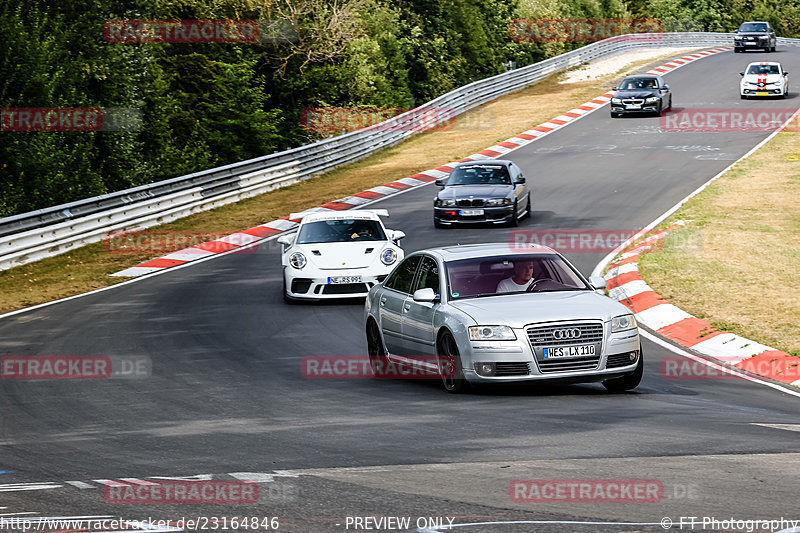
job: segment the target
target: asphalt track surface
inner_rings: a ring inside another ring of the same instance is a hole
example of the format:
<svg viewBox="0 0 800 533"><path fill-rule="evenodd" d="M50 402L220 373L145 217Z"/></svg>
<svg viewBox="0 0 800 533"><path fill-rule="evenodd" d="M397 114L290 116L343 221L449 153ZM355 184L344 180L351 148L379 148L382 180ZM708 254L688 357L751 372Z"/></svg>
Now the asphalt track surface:
<svg viewBox="0 0 800 533"><path fill-rule="evenodd" d="M360 355L365 353L362 303L287 305L282 301L278 247L273 240L263 243L256 253L235 253L102 292L0 319L0 354L146 356L152 360L152 375L147 378L70 381L3 381L0 385L0 516L112 515L130 519L176 519L189 516L279 517L281 532L353 531L352 516L410 516L412 531L421 517L450 517L457 524L521 521L459 527L457 531L661 531L660 519L685 516L751 519L800 518L797 495L800 470L800 398L743 380L669 380L660 375L660 360L675 355L656 343L643 341L646 364L643 382L633 393L609 394L599 385L497 387L461 396L446 395L436 381L308 380L300 374L300 359L310 355ZM520 229L633 229L643 227L766 137L764 132L710 133L658 132L658 117L611 119L606 107L510 155L524 170L535 192L534 214ZM669 73L675 108L797 108L800 100L796 83L788 100L744 101L738 98L739 73L750 60L780 60L788 71L800 73L800 50L781 46L777 53L717 54ZM220 480L233 480L243 472L261 473L259 501L250 505L121 505L106 503L101 480L206 474ZM514 479L638 479L658 481L664 488L659 503L513 503L508 488ZM375 204L390 211L387 227L404 230L406 251L444 244L506 241L508 228L433 229L431 205L436 186L430 184ZM567 253L587 276L605 253ZM568 522L634 522L652 525L572 523ZM780 429L756 424L786 424Z"/></svg>

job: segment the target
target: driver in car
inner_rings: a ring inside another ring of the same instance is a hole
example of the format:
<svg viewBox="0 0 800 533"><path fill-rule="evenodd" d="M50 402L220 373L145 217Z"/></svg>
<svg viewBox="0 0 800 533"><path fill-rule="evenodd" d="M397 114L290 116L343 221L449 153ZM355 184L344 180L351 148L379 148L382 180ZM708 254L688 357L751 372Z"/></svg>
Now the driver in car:
<svg viewBox="0 0 800 533"><path fill-rule="evenodd" d="M514 264L514 270L511 277L502 280L498 283L495 293L517 292L526 291L533 280L534 265L533 261L516 261Z"/></svg>

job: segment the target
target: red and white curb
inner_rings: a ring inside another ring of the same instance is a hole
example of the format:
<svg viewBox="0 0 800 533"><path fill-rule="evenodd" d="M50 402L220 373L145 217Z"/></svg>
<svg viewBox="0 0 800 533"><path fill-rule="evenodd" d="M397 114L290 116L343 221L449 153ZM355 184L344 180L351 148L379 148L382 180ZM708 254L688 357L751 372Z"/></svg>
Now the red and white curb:
<svg viewBox="0 0 800 533"><path fill-rule="evenodd" d="M317 211L350 209L416 187L424 185L440 178L448 176L455 164L462 161L495 159L541 138L604 106L610 101L612 93L605 93L567 112L503 141L460 160L395 181L379 186L303 211L302 216ZM137 277L249 245L282 232L297 228L299 219L293 220L284 217L265 224L237 232L222 238L168 254L112 274L121 277ZM687 55L650 70L647 74L665 74L687 64L711 55L730 50L732 47L720 47Z"/></svg>
<svg viewBox="0 0 800 533"><path fill-rule="evenodd" d="M710 323L697 318L667 302L659 295L641 278L638 268L638 261L641 254L651 251L658 246L668 233L683 224L678 224L636 243L617 256L609 265L609 269L605 275L609 296L621 302L633 311L639 323L661 336L695 352L721 361L726 365L733 366L776 381L800 387L800 358L731 333L715 329Z"/></svg>

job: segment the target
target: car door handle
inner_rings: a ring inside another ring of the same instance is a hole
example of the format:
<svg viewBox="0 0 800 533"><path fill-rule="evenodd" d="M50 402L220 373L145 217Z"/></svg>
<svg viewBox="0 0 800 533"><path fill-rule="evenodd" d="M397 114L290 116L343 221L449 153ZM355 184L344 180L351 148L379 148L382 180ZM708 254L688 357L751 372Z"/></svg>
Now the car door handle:
<svg viewBox="0 0 800 533"><path fill-rule="evenodd" d="M405 311L409 311L411 309L411 305L409 303L405 303L403 307Z"/></svg>
<svg viewBox="0 0 800 533"><path fill-rule="evenodd" d="M380 305L383 306L386 304L387 299L384 297L383 296L380 300Z"/></svg>

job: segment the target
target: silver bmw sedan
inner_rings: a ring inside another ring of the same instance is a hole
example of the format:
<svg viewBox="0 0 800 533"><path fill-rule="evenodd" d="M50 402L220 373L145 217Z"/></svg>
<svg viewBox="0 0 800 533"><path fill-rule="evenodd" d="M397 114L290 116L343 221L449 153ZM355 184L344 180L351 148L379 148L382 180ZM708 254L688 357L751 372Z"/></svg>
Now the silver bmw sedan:
<svg viewBox="0 0 800 533"><path fill-rule="evenodd" d="M639 385L644 366L636 319L625 306L599 293L605 286L605 281L597 276L587 279L559 253L548 247L532 244L521 246L506 243L453 246L422 250L407 256L384 281L370 289L365 305L366 336L373 373L377 375L390 364L411 367L441 378L445 389L450 392L461 392L474 384L542 380L570 383L600 381L610 391L630 390Z"/></svg>

